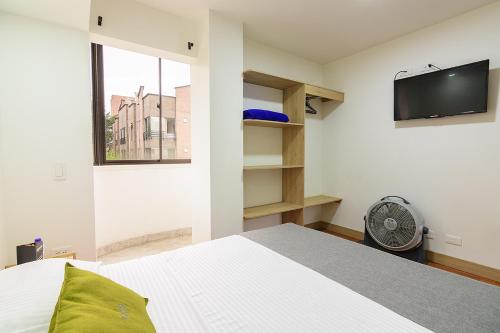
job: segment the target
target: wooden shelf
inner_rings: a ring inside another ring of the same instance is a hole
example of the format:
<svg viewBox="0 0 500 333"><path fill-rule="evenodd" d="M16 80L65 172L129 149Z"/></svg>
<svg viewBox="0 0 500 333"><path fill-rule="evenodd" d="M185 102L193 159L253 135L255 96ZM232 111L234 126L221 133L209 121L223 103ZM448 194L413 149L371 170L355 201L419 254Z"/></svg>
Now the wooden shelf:
<svg viewBox="0 0 500 333"><path fill-rule="evenodd" d="M281 213L296 210L304 208L302 205L285 202L276 203L259 206L244 208L244 219L252 219Z"/></svg>
<svg viewBox="0 0 500 333"><path fill-rule="evenodd" d="M307 207L333 203L339 203L343 200L340 198L331 196L323 195L308 197L304 199L304 205L290 203L286 202L282 202L264 205L260 206L250 207L244 209L244 219L252 219L265 216L282 213L295 210L301 209Z"/></svg>
<svg viewBox="0 0 500 333"><path fill-rule="evenodd" d="M344 93L332 90L307 84L305 86L306 95L315 97L319 97L321 98L323 102L332 101L343 102L344 100Z"/></svg>
<svg viewBox="0 0 500 333"><path fill-rule="evenodd" d="M296 127L304 126L303 124L287 122L281 122L262 120L246 119L242 121L245 126L253 126L266 127L281 128L292 127Z"/></svg>
<svg viewBox="0 0 500 333"><path fill-rule="evenodd" d="M335 203L339 203L343 200L340 198L331 196L323 195L316 195L318 196L306 197L304 200L304 207L308 207L326 204Z"/></svg>
<svg viewBox="0 0 500 333"><path fill-rule="evenodd" d="M244 166L243 170L265 170L284 169L301 168L305 167L302 165L258 165L254 166Z"/></svg>
<svg viewBox="0 0 500 333"><path fill-rule="evenodd" d="M281 89L283 90L303 83L296 81L287 79L267 74L251 70L248 70L243 73L243 78L244 82L259 85L277 89Z"/></svg>
<svg viewBox="0 0 500 333"><path fill-rule="evenodd" d="M251 70L243 72L243 78L244 82L263 86L283 90L298 85L304 84L306 95L321 98L323 102L330 101L344 102L344 93L329 89L312 85L297 81L279 77Z"/></svg>

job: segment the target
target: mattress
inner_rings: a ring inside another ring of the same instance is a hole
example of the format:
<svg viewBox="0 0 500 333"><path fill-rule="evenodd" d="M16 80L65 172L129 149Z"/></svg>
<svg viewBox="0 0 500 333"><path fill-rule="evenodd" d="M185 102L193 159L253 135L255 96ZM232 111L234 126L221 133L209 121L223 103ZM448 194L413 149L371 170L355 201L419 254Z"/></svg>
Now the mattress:
<svg viewBox="0 0 500 333"><path fill-rule="evenodd" d="M292 224L284 224L273 227L247 232L241 235L308 267L335 281L434 332L452 333L500 333L500 288L414 262L321 232Z"/></svg>
<svg viewBox="0 0 500 333"><path fill-rule="evenodd" d="M148 311L158 332L349 332L409 332L431 332L426 329L332 280L283 256L241 236L231 236L225 238L188 247L174 251L127 262L100 267L100 273L128 287L149 298Z"/></svg>
<svg viewBox="0 0 500 333"><path fill-rule="evenodd" d="M127 286L150 299L147 310L159 332L430 332L500 332L500 288L448 273L329 235L292 224L287 224L253 231L152 256L112 265L75 261L70 261L78 267L97 272ZM46 332L60 290L66 259L52 259L23 265L0 272L0 332Z"/></svg>

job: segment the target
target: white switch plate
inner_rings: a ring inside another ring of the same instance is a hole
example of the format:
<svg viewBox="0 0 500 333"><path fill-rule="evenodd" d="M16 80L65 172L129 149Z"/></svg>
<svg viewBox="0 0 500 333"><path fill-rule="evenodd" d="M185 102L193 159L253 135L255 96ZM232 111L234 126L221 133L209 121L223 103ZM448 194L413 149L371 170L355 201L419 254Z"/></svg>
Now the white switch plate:
<svg viewBox="0 0 500 333"><path fill-rule="evenodd" d="M446 243L458 246L462 246L462 238L458 236L446 234L445 237L445 241Z"/></svg>

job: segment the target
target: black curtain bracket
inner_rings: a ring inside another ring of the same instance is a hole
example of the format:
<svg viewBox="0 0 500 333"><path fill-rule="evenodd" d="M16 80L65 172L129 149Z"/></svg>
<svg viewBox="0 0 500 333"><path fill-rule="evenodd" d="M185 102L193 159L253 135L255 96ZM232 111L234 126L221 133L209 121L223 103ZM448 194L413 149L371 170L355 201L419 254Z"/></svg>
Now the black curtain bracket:
<svg viewBox="0 0 500 333"><path fill-rule="evenodd" d="M431 68L435 68L439 70L443 70L442 69L432 64L428 64L428 67Z"/></svg>

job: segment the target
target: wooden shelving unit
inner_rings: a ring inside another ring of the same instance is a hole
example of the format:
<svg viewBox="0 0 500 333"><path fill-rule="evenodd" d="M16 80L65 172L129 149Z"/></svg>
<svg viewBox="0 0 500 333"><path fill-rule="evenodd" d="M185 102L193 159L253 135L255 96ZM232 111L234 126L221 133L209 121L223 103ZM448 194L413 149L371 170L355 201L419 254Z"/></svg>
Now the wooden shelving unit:
<svg viewBox="0 0 500 333"><path fill-rule="evenodd" d="M254 166L244 166L244 170L246 171L255 170L267 170L284 169L301 168L305 167L302 165L258 165Z"/></svg>
<svg viewBox="0 0 500 333"><path fill-rule="evenodd" d="M282 165L245 166L244 171L257 170L271 170L276 169L281 170L282 184L282 202L253 207L244 208L244 219L247 220L275 214L281 214L282 223L292 222L300 225L304 225L304 208L316 205L321 205L331 203L339 203L342 199L323 195L308 198L304 198L304 175L305 135L305 106L306 96L321 98L325 102L329 101L344 102L344 93L304 83L251 70L243 72L243 82L283 90L283 112L288 115L290 122L286 123L260 120L244 120L243 125L282 128Z"/></svg>
<svg viewBox="0 0 500 333"><path fill-rule="evenodd" d="M304 124L288 122L279 122L273 121L259 120L247 119L242 121L245 126L254 126L265 127L282 128L293 127L295 126L302 127L305 125Z"/></svg>

